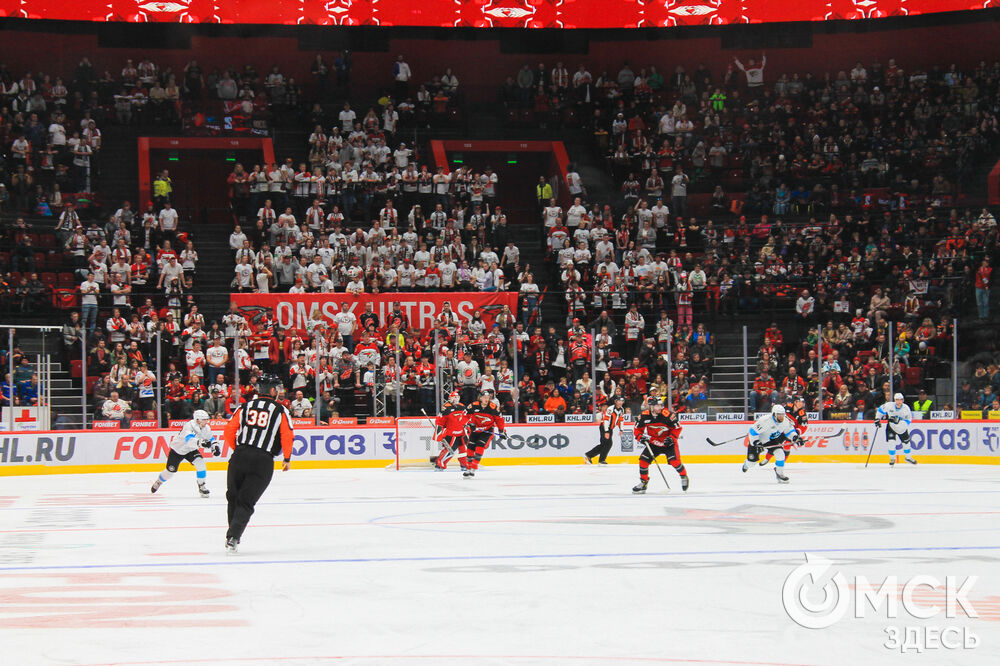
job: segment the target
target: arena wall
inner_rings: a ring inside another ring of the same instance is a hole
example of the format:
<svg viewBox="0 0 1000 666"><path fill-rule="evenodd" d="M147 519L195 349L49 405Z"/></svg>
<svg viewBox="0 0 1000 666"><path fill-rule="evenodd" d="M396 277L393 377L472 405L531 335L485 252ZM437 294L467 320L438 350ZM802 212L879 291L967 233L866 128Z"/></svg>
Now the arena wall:
<svg viewBox="0 0 1000 666"><path fill-rule="evenodd" d="M22 432L0 436L0 475L149 471L163 468L173 430L120 430L104 432L86 431ZM389 467L395 460L396 429L393 425L296 428L293 468L342 468ZM510 425L508 441L495 441L483 460L483 466L531 464L581 464L581 455L598 441L597 426L592 424ZM911 431L913 451L921 464L1000 464L1000 422L966 421L916 421ZM870 422L842 421L811 422L805 437L805 445L795 451L792 462L824 463L835 462L863 463L873 442L874 427ZM684 461L692 463L737 463L745 458L747 423L687 423L683 430L679 448ZM615 435L610 463L636 463L639 450L628 428L622 438ZM884 464L887 451L883 428L874 440L873 462ZM219 459L208 459L209 469L223 469L231 451L224 450ZM420 458L437 452L425 436L423 449L406 454ZM720 442L735 437L739 440L718 446L709 445L707 438Z"/></svg>

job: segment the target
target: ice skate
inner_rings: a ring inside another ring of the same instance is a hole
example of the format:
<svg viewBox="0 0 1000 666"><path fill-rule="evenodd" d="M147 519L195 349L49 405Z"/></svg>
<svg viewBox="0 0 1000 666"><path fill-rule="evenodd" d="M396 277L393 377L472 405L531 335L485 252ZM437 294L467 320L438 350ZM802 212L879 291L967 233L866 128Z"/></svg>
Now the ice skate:
<svg viewBox="0 0 1000 666"><path fill-rule="evenodd" d="M770 461L767 457L762 457L759 461L758 465L762 467L767 465Z"/></svg>
<svg viewBox="0 0 1000 666"><path fill-rule="evenodd" d="M781 468L775 467L776 478L778 483L785 484L789 483L789 478L784 473Z"/></svg>
<svg viewBox="0 0 1000 666"><path fill-rule="evenodd" d="M748 459L743 463L742 470L744 473L746 472L752 467L753 463Z"/></svg>
<svg viewBox="0 0 1000 666"><path fill-rule="evenodd" d="M233 537L229 537L226 541L225 549L227 555L235 555L237 552L237 548L239 541Z"/></svg>
<svg viewBox="0 0 1000 666"><path fill-rule="evenodd" d="M605 460L599 460L598 463L600 465L608 465L607 461Z"/></svg>
<svg viewBox="0 0 1000 666"><path fill-rule="evenodd" d="M640 483L633 487L632 492L635 494L644 494L646 491L648 485L648 481L640 481Z"/></svg>
<svg viewBox="0 0 1000 666"><path fill-rule="evenodd" d="M680 477L681 479L681 483L682 491L687 491L689 487L690 483L689 481L689 477L685 475Z"/></svg>
<svg viewBox="0 0 1000 666"><path fill-rule="evenodd" d="M159 488L162 484L162 483L158 478L152 485L150 491L152 493L156 493Z"/></svg>
<svg viewBox="0 0 1000 666"><path fill-rule="evenodd" d="M908 455L904 458L906 462L910 464L915 465L917 464L917 461L912 456Z"/></svg>
<svg viewBox="0 0 1000 666"><path fill-rule="evenodd" d="M592 464L591 458L585 455L583 457L585 464L590 465Z"/></svg>
<svg viewBox="0 0 1000 666"><path fill-rule="evenodd" d="M210 492L208 488L203 484L199 484L198 489L200 497L204 498L208 498L210 496Z"/></svg>
<svg viewBox="0 0 1000 666"><path fill-rule="evenodd" d="M889 465L891 467L895 465L896 461L896 455L892 455L890 458Z"/></svg>
<svg viewBox="0 0 1000 666"><path fill-rule="evenodd" d="M475 475L475 471L470 469L463 471L463 474L462 474L464 478L473 478Z"/></svg>

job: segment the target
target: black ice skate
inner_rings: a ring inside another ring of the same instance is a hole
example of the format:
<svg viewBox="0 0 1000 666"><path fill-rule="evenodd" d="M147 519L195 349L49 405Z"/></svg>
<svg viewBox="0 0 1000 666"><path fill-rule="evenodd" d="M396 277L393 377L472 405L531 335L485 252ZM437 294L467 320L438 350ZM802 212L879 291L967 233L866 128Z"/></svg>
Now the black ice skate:
<svg viewBox="0 0 1000 666"><path fill-rule="evenodd" d="M778 483L785 484L789 483L789 479L784 473L782 469L776 466L775 472Z"/></svg>
<svg viewBox="0 0 1000 666"><path fill-rule="evenodd" d="M210 492L208 488L203 484L199 484L198 489L200 497L204 498L208 498L210 496Z"/></svg>
<svg viewBox="0 0 1000 666"><path fill-rule="evenodd" d="M632 492L635 494L644 494L646 491L648 485L648 481L640 481L639 484L632 488Z"/></svg>
<svg viewBox="0 0 1000 666"><path fill-rule="evenodd" d="M911 464L916 466L917 462L913 457L909 455L905 457L905 461Z"/></svg>
<svg viewBox="0 0 1000 666"><path fill-rule="evenodd" d="M152 485L150 491L152 493L156 493L158 489L162 484L162 480L161 482L158 478Z"/></svg>
<svg viewBox="0 0 1000 666"><path fill-rule="evenodd" d="M589 465L592 464L591 458L585 455L583 457L585 464Z"/></svg>
<svg viewBox="0 0 1000 666"><path fill-rule="evenodd" d="M225 551L227 555L233 555L237 553L237 548L239 541L233 537L229 537L226 541Z"/></svg>
<svg viewBox="0 0 1000 666"><path fill-rule="evenodd" d="M680 477L681 479L681 483L682 491L687 491L689 487L690 483L689 481L689 477L685 475Z"/></svg>
<svg viewBox="0 0 1000 666"><path fill-rule="evenodd" d="M463 477L467 478L471 478L475 476L475 471L470 469L468 469L463 472Z"/></svg>

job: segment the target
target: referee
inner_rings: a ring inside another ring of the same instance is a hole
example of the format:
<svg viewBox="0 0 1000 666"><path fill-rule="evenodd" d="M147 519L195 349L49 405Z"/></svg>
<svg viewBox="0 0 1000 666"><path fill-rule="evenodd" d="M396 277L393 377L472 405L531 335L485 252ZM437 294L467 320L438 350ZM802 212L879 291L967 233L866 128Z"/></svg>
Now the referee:
<svg viewBox="0 0 1000 666"><path fill-rule="evenodd" d="M286 408L273 399L281 383L275 375L264 375L258 382L256 397L241 405L224 428L224 442L234 450L228 465L227 481L228 527L226 542L226 554L234 554L256 504L270 483L274 469L273 456L283 453L282 471L289 470L293 444L293 435L290 416Z"/></svg>

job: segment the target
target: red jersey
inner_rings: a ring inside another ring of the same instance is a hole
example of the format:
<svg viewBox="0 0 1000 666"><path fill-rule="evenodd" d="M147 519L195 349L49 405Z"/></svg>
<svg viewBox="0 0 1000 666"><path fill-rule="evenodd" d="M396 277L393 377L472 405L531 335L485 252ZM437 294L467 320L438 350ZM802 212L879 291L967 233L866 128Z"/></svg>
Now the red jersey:
<svg viewBox="0 0 1000 666"><path fill-rule="evenodd" d="M799 435L803 436L808 427L808 415L805 409L796 409L793 404L789 404L786 408L786 416L790 417L795 428Z"/></svg>
<svg viewBox="0 0 1000 666"><path fill-rule="evenodd" d="M505 427L505 421L500 413L497 403L493 402L482 403L479 399L471 403L466 409L469 424L473 432L479 432L504 431Z"/></svg>
<svg viewBox="0 0 1000 666"><path fill-rule="evenodd" d="M675 414L667 410L654 414L650 410L645 410L641 414L634 430L635 437L640 438L647 434L653 445L663 446L667 440L672 440L675 444L680 438L681 428Z"/></svg>
<svg viewBox="0 0 1000 666"><path fill-rule="evenodd" d="M447 402L443 407L441 413L436 417L435 425L439 428L438 439L443 436L454 437L464 437L466 434L466 427L469 421L465 406L460 403L453 403Z"/></svg>

